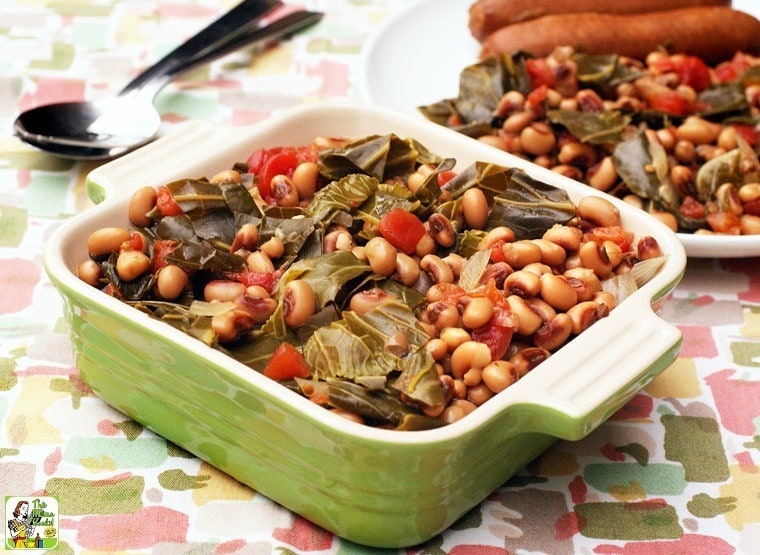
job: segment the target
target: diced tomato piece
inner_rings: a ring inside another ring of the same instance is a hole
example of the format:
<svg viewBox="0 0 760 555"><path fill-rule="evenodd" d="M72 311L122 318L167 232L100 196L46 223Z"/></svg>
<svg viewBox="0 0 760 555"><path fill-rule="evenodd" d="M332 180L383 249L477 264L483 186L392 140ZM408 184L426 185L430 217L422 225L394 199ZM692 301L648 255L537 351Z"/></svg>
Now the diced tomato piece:
<svg viewBox="0 0 760 555"><path fill-rule="evenodd" d="M233 272L225 273L225 277L231 280L237 281L244 284L246 287L255 286L260 286L267 290L269 293L273 293L275 281L275 274L271 272L256 272L248 271L246 272Z"/></svg>
<svg viewBox="0 0 760 555"><path fill-rule="evenodd" d="M667 90L665 91L660 91L647 97L646 100L651 109L675 115L686 116L694 110L691 102L673 90Z"/></svg>
<svg viewBox="0 0 760 555"><path fill-rule="evenodd" d="M473 340L486 344L491 352L492 360L499 360L505 355L511 342L514 331L514 321L510 310L496 304L494 314L489 322L482 328L472 331L471 335Z"/></svg>
<svg viewBox="0 0 760 555"><path fill-rule="evenodd" d="M705 206L695 198L691 196L686 196L677 210L685 217L693 219L702 219L705 215Z"/></svg>
<svg viewBox="0 0 760 555"><path fill-rule="evenodd" d="M258 177L257 185L262 198L268 203L273 204L274 200L271 189L271 180L276 175L292 176L295 169L300 163L317 161L318 155L318 150L313 144L296 147L278 147L258 149L252 153L247 162L248 166L248 171Z"/></svg>
<svg viewBox="0 0 760 555"><path fill-rule="evenodd" d="M506 258L504 254L503 247L505 242L503 240L499 240L494 242L490 249L490 261L493 263L505 262Z"/></svg>
<svg viewBox="0 0 760 555"><path fill-rule="evenodd" d="M156 206L159 212L164 216L176 216L182 214L183 212L182 208L175 202L171 192L167 186L159 186L157 190Z"/></svg>
<svg viewBox="0 0 760 555"><path fill-rule="evenodd" d="M168 264L166 258L173 252L177 245L177 241L173 240L156 240L153 245L152 264L152 272L155 274L159 270Z"/></svg>
<svg viewBox="0 0 760 555"><path fill-rule="evenodd" d="M632 237L632 233L619 226L600 226L592 229L586 234L585 238L595 240L599 242L611 241L618 245L623 252L629 252L631 248Z"/></svg>
<svg viewBox="0 0 760 555"><path fill-rule="evenodd" d="M426 232L423 224L417 216L401 208L394 208L384 215L380 220L378 226L378 230L383 237L390 242L393 246L407 254L415 252L417 245Z"/></svg>
<svg viewBox="0 0 760 555"><path fill-rule="evenodd" d="M525 61L526 71L532 88L536 89L543 86L546 87L552 87L556 80L555 75L545 58L532 58Z"/></svg>
<svg viewBox="0 0 760 555"><path fill-rule="evenodd" d="M680 83L691 87L698 92L705 90L711 85L711 77L709 68L701 59L695 56L675 55L675 56L660 58L649 65L661 73L674 72L678 75Z"/></svg>
<svg viewBox="0 0 760 555"><path fill-rule="evenodd" d="M733 235L737 235L741 234L741 222L739 216L730 211L720 211L707 214L707 222L711 229L716 232Z"/></svg>
<svg viewBox="0 0 760 555"><path fill-rule="evenodd" d="M750 125L742 124L732 124L732 126L740 136L752 146L757 145L760 139L760 133L756 127Z"/></svg>
<svg viewBox="0 0 760 555"><path fill-rule="evenodd" d="M306 378L311 374L303 355L294 347L290 344L285 342L280 344L275 350L272 356L266 365L263 371L264 375L276 381L284 381L295 377Z"/></svg>
<svg viewBox="0 0 760 555"><path fill-rule="evenodd" d="M455 171L449 170L445 170L447 171L442 171L437 174L438 185L442 187L457 175Z"/></svg>
<svg viewBox="0 0 760 555"><path fill-rule="evenodd" d="M742 73L751 66L750 58L745 54L738 51L730 61L724 62L715 67L714 72L717 79L722 83L726 83L736 81Z"/></svg>

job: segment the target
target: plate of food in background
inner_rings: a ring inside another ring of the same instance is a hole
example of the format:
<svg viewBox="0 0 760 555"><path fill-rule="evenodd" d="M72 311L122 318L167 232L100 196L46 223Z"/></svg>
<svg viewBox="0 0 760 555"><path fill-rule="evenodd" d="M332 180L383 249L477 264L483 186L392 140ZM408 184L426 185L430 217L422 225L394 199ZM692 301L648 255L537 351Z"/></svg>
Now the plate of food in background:
<svg viewBox="0 0 760 555"><path fill-rule="evenodd" d="M590 8L588 2L581 0L561 4L564 13L551 13L554 3L498 0L421 0L390 19L367 42L363 54L361 86L367 101L426 118L641 206L675 230L691 257L727 257L760 256L760 24L757 7L744 2L682 0L661 7L648 0ZM631 10L627 13L599 13L604 10Z"/></svg>

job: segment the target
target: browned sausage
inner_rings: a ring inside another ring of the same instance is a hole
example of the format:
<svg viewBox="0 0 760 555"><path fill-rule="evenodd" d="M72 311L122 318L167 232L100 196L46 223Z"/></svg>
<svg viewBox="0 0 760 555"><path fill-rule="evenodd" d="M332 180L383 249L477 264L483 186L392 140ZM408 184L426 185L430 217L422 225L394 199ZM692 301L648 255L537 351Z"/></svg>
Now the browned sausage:
<svg viewBox="0 0 760 555"><path fill-rule="evenodd" d="M551 15L505 27L492 33L482 45L481 59L502 53L511 54L521 49L539 57L547 56L558 46L574 46L577 50L592 54L616 54L642 59L653 50L665 46L671 52L698 56L711 65L731 58L738 50L753 55L760 55L760 21L749 14L725 7L699 7L629 15L618 15L594 13Z"/></svg>
<svg viewBox="0 0 760 555"><path fill-rule="evenodd" d="M471 34L482 43L491 33L504 26L548 15L564 13L582 13L589 12L623 14L631 14L699 6L730 6L731 0L564 0L478 0L469 8L469 27Z"/></svg>

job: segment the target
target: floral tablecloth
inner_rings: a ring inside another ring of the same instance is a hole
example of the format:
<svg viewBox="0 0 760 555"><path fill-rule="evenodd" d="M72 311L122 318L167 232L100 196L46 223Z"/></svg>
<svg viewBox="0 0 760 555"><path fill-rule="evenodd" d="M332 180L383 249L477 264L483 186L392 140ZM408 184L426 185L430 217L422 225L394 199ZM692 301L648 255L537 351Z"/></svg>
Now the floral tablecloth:
<svg viewBox="0 0 760 555"><path fill-rule="evenodd" d="M61 221L89 208L83 181L95 163L77 163L49 157L23 144L12 135L12 121L21 110L48 101L100 96L125 84L133 74L219 14L234 2L207 0L4 0L0 8L0 499L57 499L55 536L58 552L255 553L379 553L329 534L126 418L93 395L77 374L59 298L44 271L41 254L47 237ZM406 553L496 554L533 553L660 554L671 553L758 553L760 539L760 259L690 260L684 279L664 307L663 316L682 330L685 342L679 359L608 421L579 443L559 442L445 532ZM302 3L326 13L324 20L303 34L257 54L239 52L182 78L163 91L156 101L168 129L192 118L234 125L251 124L292 105L336 98L360 99L356 78L362 42L384 19L407 3L400 0L323 0ZM9 538L8 521L14 518L6 501L2 537Z"/></svg>

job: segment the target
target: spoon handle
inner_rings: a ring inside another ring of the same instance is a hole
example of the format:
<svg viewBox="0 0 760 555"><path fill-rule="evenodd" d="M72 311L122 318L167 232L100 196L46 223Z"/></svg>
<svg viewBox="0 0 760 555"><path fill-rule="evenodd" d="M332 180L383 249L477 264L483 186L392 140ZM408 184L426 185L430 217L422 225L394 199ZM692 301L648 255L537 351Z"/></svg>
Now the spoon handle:
<svg viewBox="0 0 760 555"><path fill-rule="evenodd" d="M210 45L214 45L242 28L255 26L262 17L276 7L283 3L279 0L244 0L236 6L170 52L154 64L138 75L121 90L119 96L142 88L155 80L164 84L168 83L167 76L175 74L179 68L183 68L187 60L206 50Z"/></svg>

